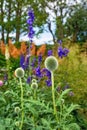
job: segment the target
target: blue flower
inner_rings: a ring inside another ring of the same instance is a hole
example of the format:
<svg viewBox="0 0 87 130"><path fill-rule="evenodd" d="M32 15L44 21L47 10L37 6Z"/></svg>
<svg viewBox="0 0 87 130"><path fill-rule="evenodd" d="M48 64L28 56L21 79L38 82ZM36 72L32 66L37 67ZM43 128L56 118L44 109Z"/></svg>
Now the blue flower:
<svg viewBox="0 0 87 130"><path fill-rule="evenodd" d="M20 68L21 66L24 70L28 68L29 62L29 56L27 54L26 57L23 55L21 55L20 58Z"/></svg>
<svg viewBox="0 0 87 130"><path fill-rule="evenodd" d="M33 58L32 63L31 61L31 66L34 67L35 66L36 58Z"/></svg>
<svg viewBox="0 0 87 130"><path fill-rule="evenodd" d="M39 66L42 61L42 56L41 53L38 57L38 64Z"/></svg>
<svg viewBox="0 0 87 130"><path fill-rule="evenodd" d="M30 84L32 79L33 78L29 76L27 79L27 83Z"/></svg>
<svg viewBox="0 0 87 130"><path fill-rule="evenodd" d="M52 83L50 79L49 79L45 81L47 86L49 87L52 86Z"/></svg>
<svg viewBox="0 0 87 130"><path fill-rule="evenodd" d="M53 51L52 50L48 50L47 55L50 56L52 55Z"/></svg>
<svg viewBox="0 0 87 130"><path fill-rule="evenodd" d="M66 57L68 55L69 51L67 48L62 48L62 46L59 46L58 49L58 56L61 58Z"/></svg>
<svg viewBox="0 0 87 130"><path fill-rule="evenodd" d="M58 55L61 59L63 56L63 50L62 46L59 46L58 49Z"/></svg>
<svg viewBox="0 0 87 130"><path fill-rule="evenodd" d="M58 40L58 42L61 46L62 44L62 40Z"/></svg>
<svg viewBox="0 0 87 130"><path fill-rule="evenodd" d="M32 42L32 38L33 38L35 31L34 33L33 27L34 17L35 19L34 15L34 11L31 9L29 9L28 14L29 17L27 21L29 33L28 32L28 36L31 42Z"/></svg>
<svg viewBox="0 0 87 130"><path fill-rule="evenodd" d="M39 65L36 69L35 67L35 74L36 76L41 78L42 76L41 70Z"/></svg>

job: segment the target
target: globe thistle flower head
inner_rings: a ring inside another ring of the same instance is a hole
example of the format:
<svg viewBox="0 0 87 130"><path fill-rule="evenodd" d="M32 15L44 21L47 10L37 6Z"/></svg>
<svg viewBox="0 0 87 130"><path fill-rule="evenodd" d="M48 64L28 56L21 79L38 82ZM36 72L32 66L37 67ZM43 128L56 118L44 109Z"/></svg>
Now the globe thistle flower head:
<svg viewBox="0 0 87 130"><path fill-rule="evenodd" d="M48 70L52 72L56 70L58 67L58 63L57 59L53 56L50 56L46 58L45 62L45 66Z"/></svg>
<svg viewBox="0 0 87 130"><path fill-rule="evenodd" d="M20 112L20 108L19 107L15 107L15 111L14 109L15 113L19 114L18 113Z"/></svg>
<svg viewBox="0 0 87 130"><path fill-rule="evenodd" d="M38 84L35 82L34 81L31 85L32 90L33 89L37 89L38 88Z"/></svg>
<svg viewBox="0 0 87 130"><path fill-rule="evenodd" d="M15 76L19 78L25 77L24 76L24 70L20 67L16 69L15 72Z"/></svg>

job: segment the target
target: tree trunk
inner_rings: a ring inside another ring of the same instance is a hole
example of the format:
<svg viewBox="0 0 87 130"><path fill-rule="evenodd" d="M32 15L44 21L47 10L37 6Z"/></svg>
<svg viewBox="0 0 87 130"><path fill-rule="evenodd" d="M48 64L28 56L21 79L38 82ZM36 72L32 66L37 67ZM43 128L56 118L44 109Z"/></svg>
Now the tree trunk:
<svg viewBox="0 0 87 130"><path fill-rule="evenodd" d="M21 14L22 12L20 7L20 3L18 1L17 5L16 14L16 24L17 22L16 27L16 41L19 41L20 35L20 31L21 27L20 29L21 18Z"/></svg>
<svg viewBox="0 0 87 130"><path fill-rule="evenodd" d="M77 41L77 32L75 32L72 37L72 41L75 42Z"/></svg>
<svg viewBox="0 0 87 130"><path fill-rule="evenodd" d="M11 2L9 0L8 11L8 20L9 24L8 22L9 25L7 29L7 35L6 42L8 43L10 31L10 26L11 14Z"/></svg>

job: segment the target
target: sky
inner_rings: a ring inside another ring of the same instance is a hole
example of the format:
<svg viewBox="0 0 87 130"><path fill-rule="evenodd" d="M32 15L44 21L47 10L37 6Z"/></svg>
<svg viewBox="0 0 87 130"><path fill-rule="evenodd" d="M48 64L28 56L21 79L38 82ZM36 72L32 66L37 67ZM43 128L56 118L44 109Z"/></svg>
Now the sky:
<svg viewBox="0 0 87 130"><path fill-rule="evenodd" d="M48 44L53 44L52 36L50 32L48 31L49 32L45 31L43 32L45 33L39 34L41 35L37 38L38 37L34 36L33 40L36 45L40 45L45 43ZM20 41L29 41L28 35L24 36L22 36L20 37ZM52 31L55 27L54 24L53 26L52 24ZM11 34L10 36L14 36L15 38L15 34ZM50 14L55 15L51 12L49 12L49 10L48 11ZM50 21L52 17L50 15ZM81 0L76 0L79 2ZM69 2L70 3L72 0ZM1 39L1 35L0 37ZM68 1L69 0L67 0L67 1Z"/></svg>

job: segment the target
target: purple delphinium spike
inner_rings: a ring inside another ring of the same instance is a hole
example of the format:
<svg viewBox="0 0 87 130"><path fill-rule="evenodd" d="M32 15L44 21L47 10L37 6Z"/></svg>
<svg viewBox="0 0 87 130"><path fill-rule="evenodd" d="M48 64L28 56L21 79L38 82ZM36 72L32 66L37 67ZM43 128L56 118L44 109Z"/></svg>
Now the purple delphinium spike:
<svg viewBox="0 0 87 130"><path fill-rule="evenodd" d="M31 43L33 38L35 32L34 32L33 28L34 18L35 20L34 13L33 9L30 8L28 11L28 16L29 16L27 21L29 33L28 32L28 36L30 40Z"/></svg>
<svg viewBox="0 0 87 130"><path fill-rule="evenodd" d="M41 70L39 65L36 69L35 67L35 74L36 76L41 78L42 76Z"/></svg>
<svg viewBox="0 0 87 130"><path fill-rule="evenodd" d="M36 58L33 58L32 62L31 63L32 68L34 68L36 60Z"/></svg>
<svg viewBox="0 0 87 130"><path fill-rule="evenodd" d="M51 78L51 72L45 68L44 67L41 71L42 73L42 77L46 76L46 77L49 79L45 80L47 86L50 87L52 85Z"/></svg>
<svg viewBox="0 0 87 130"><path fill-rule="evenodd" d="M24 70L28 68L29 62L29 58L30 56L29 55L23 56L25 55L21 55L20 58L20 68L21 66Z"/></svg>
<svg viewBox="0 0 87 130"><path fill-rule="evenodd" d="M53 51L52 50L48 50L47 55L50 56L52 55Z"/></svg>
<svg viewBox="0 0 87 130"><path fill-rule="evenodd" d="M38 57L38 65L40 65L42 61L42 57L41 53Z"/></svg>
<svg viewBox="0 0 87 130"><path fill-rule="evenodd" d="M20 68L21 66L24 70L25 68L24 64L25 60L25 56L23 55L22 55L20 57Z"/></svg>

